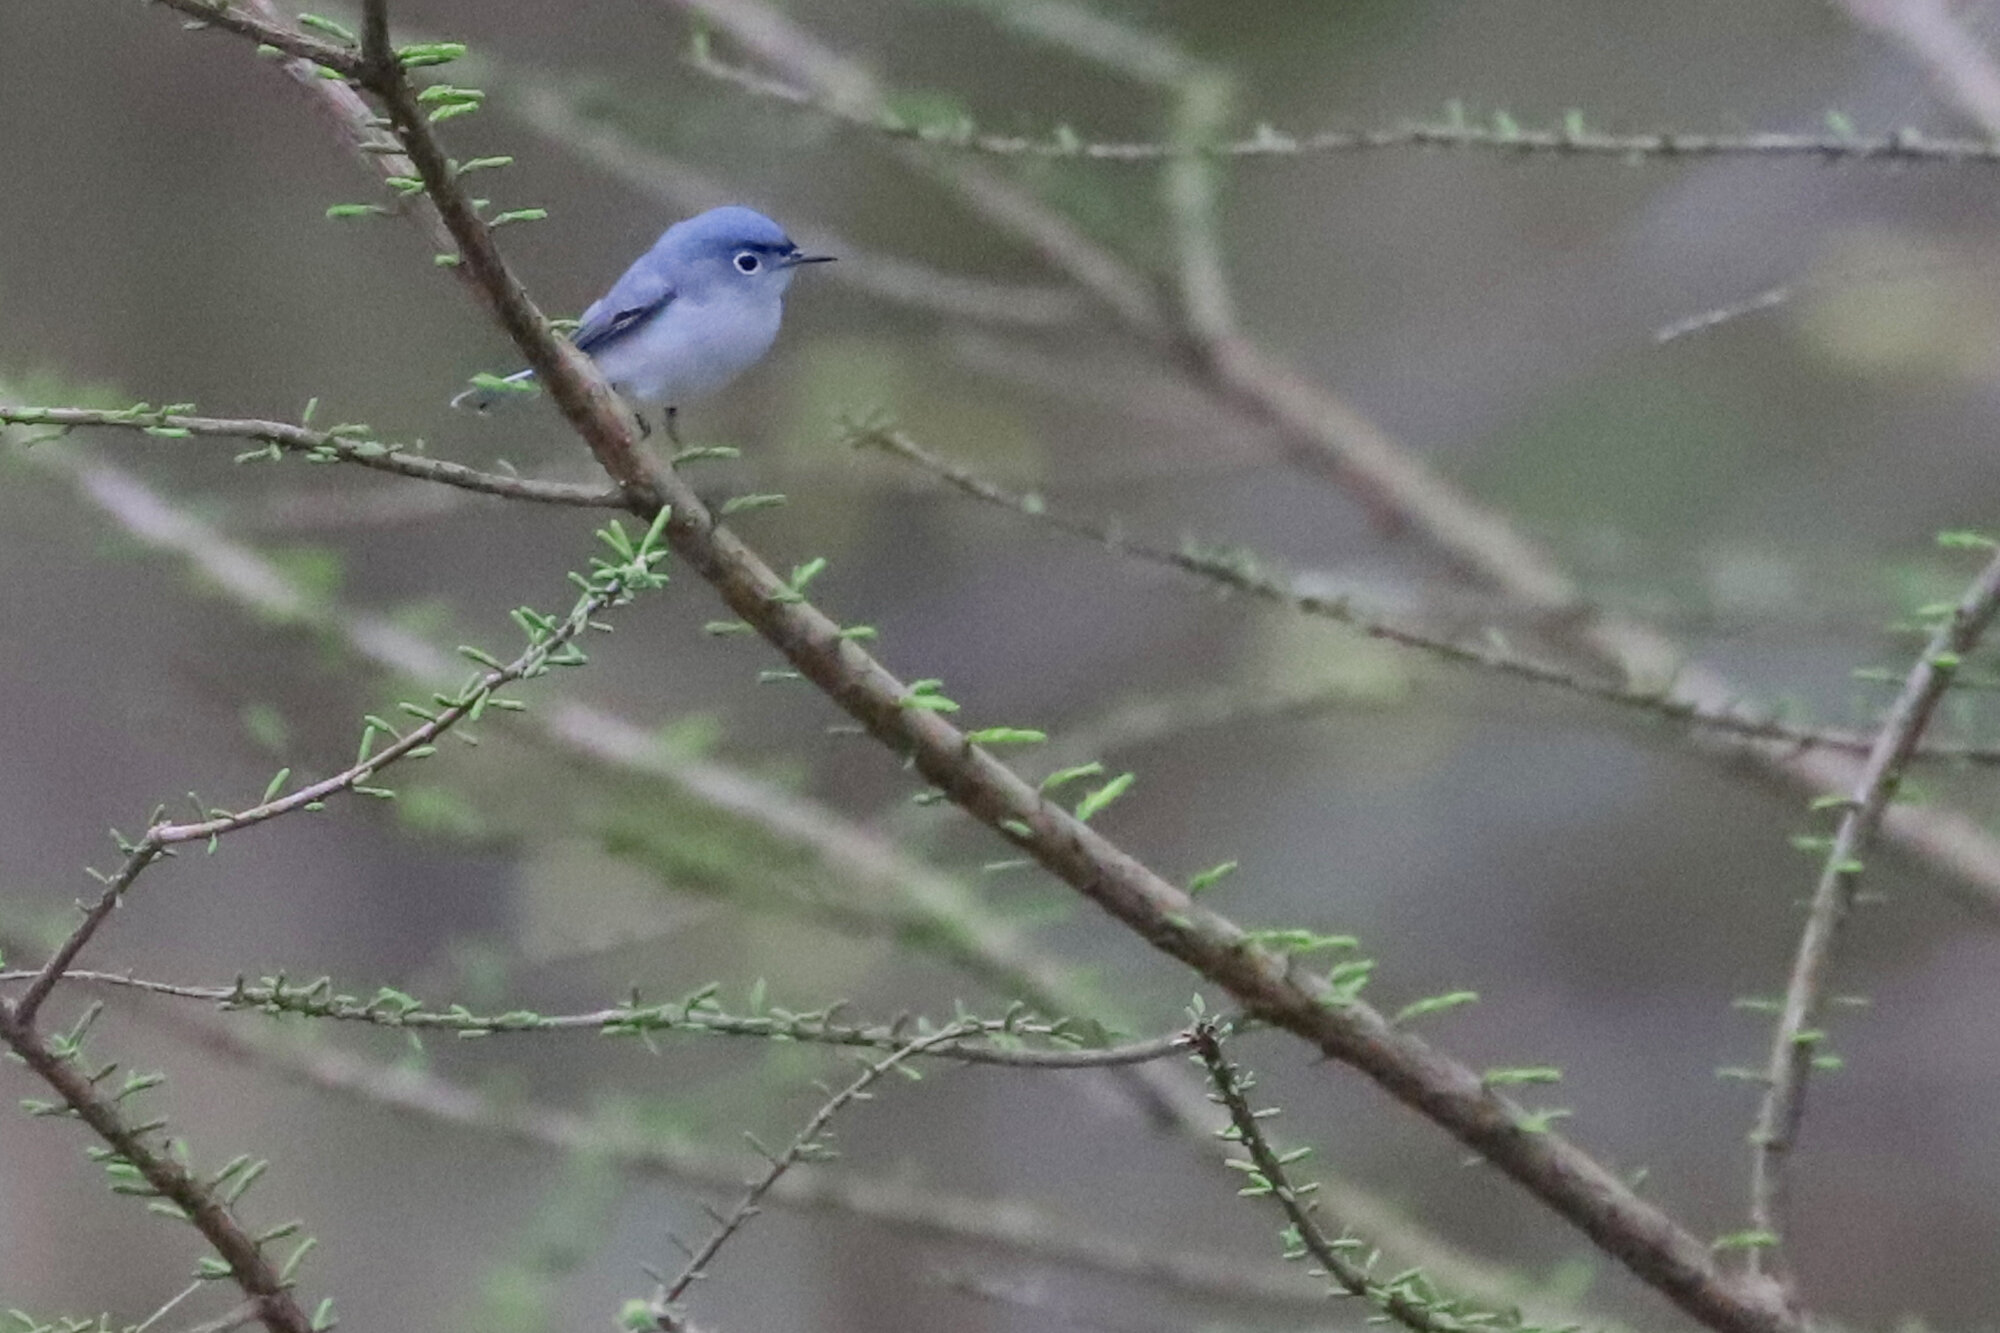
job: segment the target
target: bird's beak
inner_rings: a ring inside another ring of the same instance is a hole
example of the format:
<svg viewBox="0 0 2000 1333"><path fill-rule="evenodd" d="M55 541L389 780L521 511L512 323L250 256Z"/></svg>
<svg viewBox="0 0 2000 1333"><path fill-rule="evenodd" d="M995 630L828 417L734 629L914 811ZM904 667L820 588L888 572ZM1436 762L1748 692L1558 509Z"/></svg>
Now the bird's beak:
<svg viewBox="0 0 2000 1333"><path fill-rule="evenodd" d="M784 264L788 268L811 264L834 262L837 257L830 255L809 255L801 253L794 253L785 257Z"/></svg>

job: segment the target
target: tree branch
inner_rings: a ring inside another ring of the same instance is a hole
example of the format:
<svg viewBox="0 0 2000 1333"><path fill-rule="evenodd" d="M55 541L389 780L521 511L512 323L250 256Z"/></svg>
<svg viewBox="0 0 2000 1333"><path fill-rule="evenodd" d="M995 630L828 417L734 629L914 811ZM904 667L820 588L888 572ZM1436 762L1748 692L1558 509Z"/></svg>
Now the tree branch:
<svg viewBox="0 0 2000 1333"><path fill-rule="evenodd" d="M680 1325L674 1311L694 1283L706 1276L706 1270L725 1245L760 1211L759 1205L792 1168L806 1161L826 1160L825 1140L832 1119L852 1103L869 1098L870 1087L924 1051L960 1040L970 1034L954 1026L908 1042L882 1058L867 1063L858 1076L828 1097L784 1150L769 1157L767 1169L746 1186L740 1199L726 1216L718 1216L715 1229L699 1249L691 1253L676 1278L660 1281L650 1305L658 1328L671 1331Z"/></svg>
<svg viewBox="0 0 2000 1333"><path fill-rule="evenodd" d="M2000 554L1996 554L1968 589L1913 666L1846 803L1810 904L1769 1055L1766 1087L1752 1137L1751 1224L1767 1243L1749 1248L1751 1271L1763 1269L1769 1251L1774 1270L1790 1279L1782 1248L1787 1222L1788 1167L1803 1117L1808 1079L1825 1050L1819 1024L1827 984L1841 932L1853 908L1866 853L1936 711L1951 686L1963 658L1974 649L2000 609Z"/></svg>
<svg viewBox="0 0 2000 1333"><path fill-rule="evenodd" d="M877 448L941 479L961 494L1095 544L1121 556L1185 573L1231 591L1343 625L1369 638L1417 651L1442 661L1652 715L1673 723L1708 731L1748 745L1768 745L1790 750L1823 749L1859 757L1872 752L1874 735L1853 730L1818 727L1753 716L1737 708L1717 711L1666 689L1651 689L1610 681L1577 670L1526 657L1500 644L1440 636L1365 609L1347 597L1301 591L1246 550L1186 543L1177 548L1162 547L1134 537L1114 521L1079 520L1053 508L1040 496L1014 493L932 452L902 431L886 425L866 424L851 429L844 438L850 446ZM1945 742L1922 745L1912 758L2000 767L2000 746Z"/></svg>
<svg viewBox="0 0 2000 1333"><path fill-rule="evenodd" d="M457 1005L445 1010L427 1010L407 996L385 990L369 1000L333 993L327 981L289 985L281 978L224 987L193 986L96 971L70 970L63 976L76 982L212 1004L226 1011L255 1011L405 1030L442 1031L471 1036L582 1033L621 1036L661 1033L697 1033L885 1051L901 1050L910 1043L909 1027L923 1031L924 1024L864 1025L838 1022L833 1011L803 1014L732 1015L706 997L655 1005L627 1004L583 1013L547 1015L524 1010L479 1015ZM1188 1050L1191 1040L1185 1031L1111 1046L1086 1046L1072 1024L1011 1017L1002 1019L958 1019L948 1026L962 1036L948 1043L928 1043L912 1054L958 1063L1053 1071L1119 1068L1152 1063ZM0 985L36 979L39 972L0 972ZM1045 1050L997 1043L1032 1039L1051 1043Z"/></svg>
<svg viewBox="0 0 2000 1333"><path fill-rule="evenodd" d="M395 444L376 441L359 429L339 428L323 431L267 420L196 417L164 409L103 410L0 405L0 425L109 428L140 432L156 438L198 437L254 441L319 461L339 461L382 472L494 496L562 506L624 509L621 495L614 490L484 472L460 464L415 455Z"/></svg>
<svg viewBox="0 0 2000 1333"><path fill-rule="evenodd" d="M1385 128L1289 133L1264 124L1247 138L1226 139L1212 131L1200 137L1155 141L1113 141L1083 137L1066 127L1042 136L990 133L963 119L913 123L885 109L868 110L717 60L698 49L688 64L697 71L758 98L832 117L890 139L1006 159L1077 161L1110 165L1150 165L1190 160L1284 160L1326 155L1411 149L1450 149L1526 157L1604 158L1624 162L1685 161L1716 158L1804 159L1823 163L1872 162L1893 165L2000 165L2000 143L1985 139L1928 136L1909 128L1885 134L1713 133L1686 132L1614 133L1589 129L1578 116L1553 129L1525 129L1502 112L1486 124L1470 124L1462 114L1437 122L1412 121Z"/></svg>
<svg viewBox="0 0 2000 1333"><path fill-rule="evenodd" d="M137 1172L150 1192L174 1206L191 1226L199 1231L229 1269L231 1277L256 1308L256 1318L272 1333L315 1333L311 1320L294 1298L289 1281L267 1260L258 1242L242 1229L214 1185L200 1182L169 1150L157 1127L134 1126L124 1118L113 1095L79 1067L77 1050L58 1053L17 1005L0 998L0 1040L61 1098L68 1112L91 1129L122 1162Z"/></svg>
<svg viewBox="0 0 2000 1333"><path fill-rule="evenodd" d="M1416 1333L1464 1333L1465 1329L1490 1324L1490 1316L1469 1317L1453 1303L1436 1297L1420 1272L1406 1272L1386 1283L1375 1280L1371 1271L1379 1251L1364 1261L1349 1257L1348 1250L1368 1250L1367 1244L1343 1234L1339 1240L1329 1236L1319 1225L1313 1185L1294 1184L1287 1165L1306 1156L1306 1148L1280 1155L1263 1131L1262 1120L1277 1111L1253 1109L1246 1096L1252 1080L1228 1062L1222 1050L1222 1028L1206 1019L1193 1028L1194 1049L1231 1121L1227 1136L1244 1147L1247 1183L1241 1194L1273 1197L1290 1225L1284 1235L1290 1260L1310 1256L1319 1266L1314 1275L1331 1279L1340 1294L1361 1298L1387 1318Z"/></svg>

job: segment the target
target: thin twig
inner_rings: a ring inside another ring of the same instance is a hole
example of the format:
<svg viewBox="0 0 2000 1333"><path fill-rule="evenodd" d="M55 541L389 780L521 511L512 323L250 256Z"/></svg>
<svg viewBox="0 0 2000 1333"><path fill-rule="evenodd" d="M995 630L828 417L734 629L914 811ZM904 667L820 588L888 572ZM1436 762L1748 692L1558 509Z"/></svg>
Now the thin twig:
<svg viewBox="0 0 2000 1333"><path fill-rule="evenodd" d="M115 910L141 873L167 852L164 847L147 840L127 850L125 862L118 871L107 879L97 900L84 909L83 917L52 953L15 1003L13 1011L14 1021L24 1026L32 1025L41 1006L64 976L69 966Z"/></svg>
<svg viewBox="0 0 2000 1333"><path fill-rule="evenodd" d="M202 417L144 407L116 410L0 405L0 425L108 428L142 433L155 438L199 437L253 441L319 461L335 461L484 494L561 506L623 508L622 498L615 490L485 472L452 462L423 457L393 443L377 441L360 429L317 430L276 421Z"/></svg>
<svg viewBox="0 0 2000 1333"><path fill-rule="evenodd" d="M1301 591L1247 552L1232 548L1206 548L1190 543L1171 550L1132 536L1116 523L1077 519L1051 508L1041 496L1013 493L920 445L904 431L867 423L852 430L845 439L853 446L878 448L937 477L962 494L1096 544L1124 557L1181 571L1227 589L1341 624L1367 636L1462 666L1643 712L1679 724L1708 730L1748 744L1771 745L1795 750L1819 748L1860 756L1870 753L1874 737L1855 731L1814 727L1727 710L1718 711L1670 691L1612 682L1525 656L1492 641L1472 642L1433 634L1359 607L1351 598ZM2000 764L2000 746L1944 743L1922 747L1917 757L1990 766Z"/></svg>
<svg viewBox="0 0 2000 1333"><path fill-rule="evenodd" d="M1276 1110L1254 1110L1246 1097L1252 1079L1227 1061L1222 1049L1222 1028L1206 1019L1192 1029L1194 1049L1232 1123L1225 1135L1242 1145L1247 1157L1248 1181L1241 1194L1274 1198L1291 1226L1285 1236L1289 1258L1311 1257L1319 1266L1313 1275L1331 1279L1340 1294L1361 1298L1391 1320L1416 1333L1457 1333L1489 1323L1485 1316L1470 1320L1457 1303L1436 1296L1420 1272L1405 1272L1385 1283L1372 1275L1373 1259L1357 1261L1347 1251L1368 1249L1365 1243L1344 1235L1339 1239L1328 1236L1319 1224L1314 1185L1294 1183L1287 1166L1303 1158L1306 1148L1280 1155L1263 1131L1262 1121Z"/></svg>
<svg viewBox="0 0 2000 1333"><path fill-rule="evenodd" d="M444 1010L426 1010L399 993L383 992L370 999L333 993L325 981L291 985L281 978L224 987L191 986L99 971L70 970L62 975L71 982L133 990L162 997L207 1002L227 1011L251 1010L396 1029L445 1031L470 1036L585 1032L616 1036L662 1033L697 1033L880 1050L900 1050L909 1043L909 1024L863 1025L838 1022L831 1011L811 1014L733 1015L722 1010L708 997L651 1006L632 1003L583 1013L546 1015L523 1010L479 1015L456 1005ZM1084 1046L1068 1024L1009 1017L1002 1019L960 1019L949 1025L964 1037L947 1044L925 1046L914 1054L961 1063L1044 1070L1120 1068L1162 1060L1189 1048L1185 1032L1105 1047ZM0 972L0 986L38 978L36 971ZM992 1044L996 1041L1042 1040L1057 1044L1049 1050Z"/></svg>
<svg viewBox="0 0 2000 1333"><path fill-rule="evenodd" d="M1289 133L1266 125L1240 140L1209 137L1160 141L1113 141L1088 138L1066 128L1041 136L990 133L965 120L910 122L884 109L869 111L698 53L688 63L701 73L760 98L833 117L891 139L1002 158L1076 161L1118 165L1144 165L1190 159L1283 160L1322 155L1407 149L1478 150L1523 157L1609 158L1624 162L1680 161L1721 157L1794 158L1826 163L1865 162L1959 166L2000 164L2000 143L1983 139L1928 136L1910 128L1884 134L1758 132L1745 134L1672 132L1616 133L1591 130L1576 119L1552 129L1525 129L1501 114L1485 125L1462 120L1410 122L1386 128Z"/></svg>
<svg viewBox="0 0 2000 1333"><path fill-rule="evenodd" d="M672 1280L661 1280L651 1304L662 1328L668 1327L667 1318L723 1248L760 1210L760 1204L787 1173L802 1162L826 1160L829 1154L825 1146L829 1125L836 1115L856 1101L868 1099L871 1086L925 1050L962 1040L974 1033L955 1025L906 1043L883 1058L866 1063L860 1074L825 1100L785 1149L768 1157L768 1168L749 1184L728 1214L717 1217L717 1225L700 1248L690 1254L681 1270Z"/></svg>
<svg viewBox="0 0 2000 1333"><path fill-rule="evenodd" d="M248 12L224 0L188 0L172 6L194 19L190 27L213 27L238 36L251 38L262 46L269 47L315 65L350 76L358 72L359 64L353 49L300 33L297 28L277 20L267 9L263 16Z"/></svg>
<svg viewBox="0 0 2000 1333"><path fill-rule="evenodd" d="M255 1317L274 1333L314 1333L311 1319L295 1300L288 1280L269 1261L257 1241L243 1229L222 1198L219 1185L198 1180L171 1150L158 1124L137 1126L124 1118L116 1095L80 1067L81 1052L71 1048L60 1053L16 1005L0 998L0 1040L61 1098L67 1113L82 1121L161 1199L174 1206L206 1240L229 1269L230 1276L257 1310Z"/></svg>
<svg viewBox="0 0 2000 1333"><path fill-rule="evenodd" d="M144 1333L192 1296L201 1290L205 1284L198 1278L156 1309L138 1324L129 1328L128 1333ZM237 1313L251 1311L248 1322L255 1317L253 1303L246 1302L237 1308Z"/></svg>
<svg viewBox="0 0 2000 1333"><path fill-rule="evenodd" d="M1974 649L2000 609L2000 554L1996 554L1966 592L1913 666L1844 807L1809 908L1774 1036L1766 1073L1768 1080L1752 1137L1751 1224L1767 1243L1749 1249L1751 1271L1768 1267L1790 1280L1783 1249L1787 1226L1788 1167L1804 1113L1807 1084L1814 1065L1824 1054L1820 1015L1841 931L1853 908L1867 851L1933 716L1951 686L1962 659Z"/></svg>

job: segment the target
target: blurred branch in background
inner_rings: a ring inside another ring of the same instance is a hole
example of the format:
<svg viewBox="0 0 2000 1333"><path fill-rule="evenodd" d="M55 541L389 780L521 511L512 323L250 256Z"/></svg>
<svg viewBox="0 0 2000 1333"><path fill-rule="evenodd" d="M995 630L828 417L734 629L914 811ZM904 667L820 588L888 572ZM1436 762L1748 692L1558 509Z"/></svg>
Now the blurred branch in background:
<svg viewBox="0 0 2000 1333"><path fill-rule="evenodd" d="M1842 0L1843 7L1858 22L1881 32L1900 45L1932 75L1941 91L1993 140L2000 140L2000 72L1988 50L1947 0Z"/></svg>
<svg viewBox="0 0 2000 1333"><path fill-rule="evenodd" d="M676 1238L671 1238L687 1255L685 1266L671 1279L661 1277L645 1310L663 1331L675 1333L683 1327L679 1305L695 1282L707 1278L707 1269L724 1246L760 1211L759 1204L800 1164L829 1161L833 1155L827 1143L833 1118L856 1101L870 1099L869 1089L887 1075L902 1068L905 1062L934 1048L962 1041L972 1032L957 1024L907 1042L883 1057L865 1062L859 1075L830 1095L783 1150L775 1154L759 1149L767 1161L767 1170L745 1185L741 1197L726 1215L709 1210L716 1227L699 1249L690 1250Z"/></svg>

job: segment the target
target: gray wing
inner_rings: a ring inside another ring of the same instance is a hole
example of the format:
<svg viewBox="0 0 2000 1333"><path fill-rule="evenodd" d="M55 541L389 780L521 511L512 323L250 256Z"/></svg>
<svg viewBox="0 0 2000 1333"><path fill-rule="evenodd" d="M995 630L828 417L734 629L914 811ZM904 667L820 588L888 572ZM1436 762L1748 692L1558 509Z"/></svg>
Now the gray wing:
<svg viewBox="0 0 2000 1333"><path fill-rule="evenodd" d="M675 293L654 255L649 253L633 264L618 280L606 294L587 309L572 337L573 345L587 353L594 353L665 307L674 297Z"/></svg>

